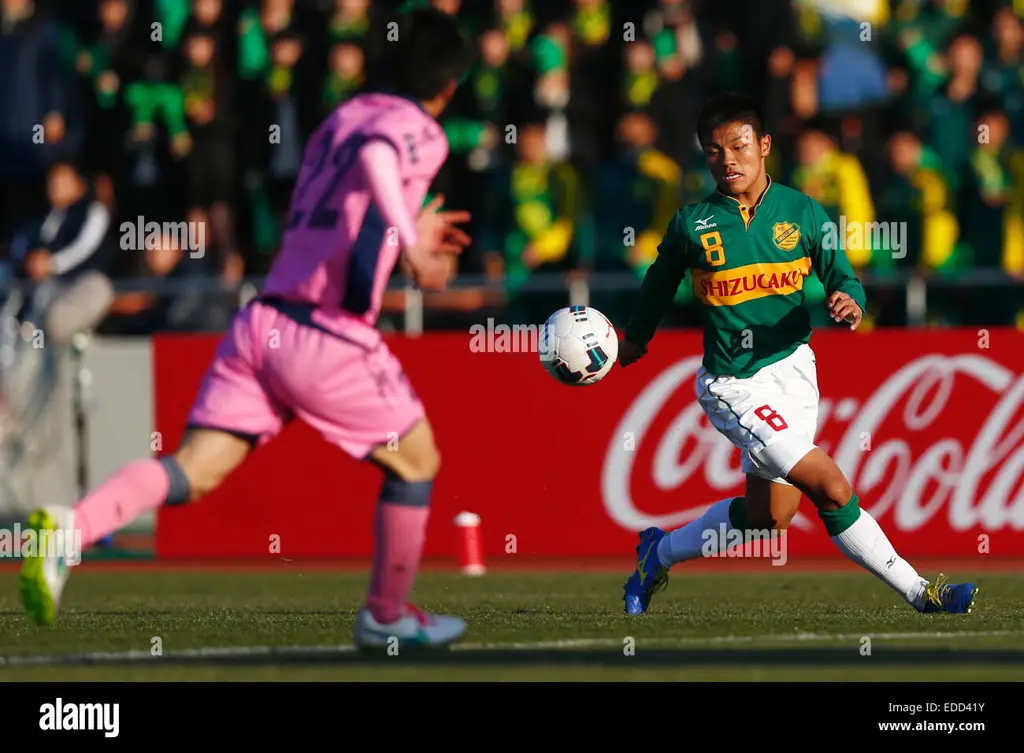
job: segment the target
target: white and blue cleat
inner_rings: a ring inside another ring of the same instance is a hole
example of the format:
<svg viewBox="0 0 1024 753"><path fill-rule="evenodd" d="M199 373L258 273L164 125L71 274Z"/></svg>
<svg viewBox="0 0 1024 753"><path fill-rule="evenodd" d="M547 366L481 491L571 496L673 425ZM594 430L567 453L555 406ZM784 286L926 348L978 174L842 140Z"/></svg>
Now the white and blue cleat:
<svg viewBox="0 0 1024 753"><path fill-rule="evenodd" d="M637 565L635 570L625 583L624 592L625 613L633 615L646 613L653 595L665 588L668 582L668 569L661 564L657 551L659 543L667 532L657 528L648 528L640 533L640 544L636 547L637 555Z"/></svg>
<svg viewBox="0 0 1024 753"><path fill-rule="evenodd" d="M979 590L974 583L952 584L947 584L945 575L940 574L934 583L929 584L926 588L923 606L920 611L926 613L970 614L973 609L976 596Z"/></svg>
<svg viewBox="0 0 1024 753"><path fill-rule="evenodd" d="M415 649L426 648L445 648L462 638L468 628L464 621L457 617L429 614L411 604L406 604L398 620L390 624L378 623L368 609L361 610L357 617L354 638L357 649L368 650L379 648L398 649L398 647Z"/></svg>

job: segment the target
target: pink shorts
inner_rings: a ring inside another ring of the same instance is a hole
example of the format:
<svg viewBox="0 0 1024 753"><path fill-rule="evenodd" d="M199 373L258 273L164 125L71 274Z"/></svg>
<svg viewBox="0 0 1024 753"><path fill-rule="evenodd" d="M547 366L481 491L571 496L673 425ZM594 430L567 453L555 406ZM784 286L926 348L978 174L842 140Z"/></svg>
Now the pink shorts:
<svg viewBox="0 0 1024 753"><path fill-rule="evenodd" d="M424 417L424 409L398 361L376 332L362 324L358 337L349 337L320 329L303 311L285 313L257 300L236 316L205 377L187 423L189 427L221 430L260 444L270 440L294 417L305 421L327 440L355 458L365 459L375 446L396 441Z"/></svg>

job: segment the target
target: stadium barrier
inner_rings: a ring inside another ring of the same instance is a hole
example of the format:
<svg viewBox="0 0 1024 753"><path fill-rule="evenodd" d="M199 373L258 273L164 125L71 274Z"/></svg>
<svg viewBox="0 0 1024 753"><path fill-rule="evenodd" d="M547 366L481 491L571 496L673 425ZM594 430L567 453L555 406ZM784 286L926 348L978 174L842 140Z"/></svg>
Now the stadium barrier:
<svg viewBox="0 0 1024 753"><path fill-rule="evenodd" d="M632 551L636 530L647 525L678 526L695 517L709 503L742 491L738 453L705 424L693 400L692 381L701 348L698 333L662 333L642 367L612 374L593 389L568 391L543 374L529 343L513 337L510 352L481 352L471 333L418 335L423 298L409 295L401 334L388 339L427 405L441 444L444 466L437 485L427 556L455 559L459 536L452 519L463 511L479 514L486 558L621 557ZM869 510L878 515L898 548L908 555L1024 556L1024 385L1024 334L1010 328L815 333L822 395L819 442L836 456ZM68 440L48 443L46 452L1 469L0 520L19 516L37 504L72 504L84 480L91 487L130 459L176 449L185 416L220 335L197 335L93 338L84 354L83 371L59 356L58 383L39 429ZM155 537L161 557L256 557L363 558L369 555L372 512L380 476L323 443L308 427L297 423L203 504L142 517L131 530ZM787 537L794 556L834 556L807 503ZM570 281L555 275L543 284L552 290L561 285L569 302L585 302L592 289L617 289L606 277ZM958 281L894 276L889 282L908 288L957 285ZM118 282L118 290L175 291L174 281ZM965 285L1007 285L1006 275L980 272L958 280ZM224 293L217 280L187 282L188 289ZM73 387L76 376L91 376L86 406ZM242 303L256 291L258 278L240 286ZM482 350L499 351L503 343L490 340Z"/></svg>
<svg viewBox="0 0 1024 753"><path fill-rule="evenodd" d="M537 354L521 344L517 352L477 352L468 333L387 338L429 410L444 460L434 496L426 557L455 560L459 544L454 518L463 510L480 515L483 548L489 564L527 558L622 558L630 555L639 529L652 525L675 527L695 518L713 501L743 493L738 452L708 425L694 399L693 384L702 351L699 332L659 333L648 356L632 370L613 370L603 382L581 390L562 386L543 373ZM867 508L879 519L898 551L909 557L1021 556L1024 544L1024 334L1009 328L984 330L881 330L864 334L825 330L814 335L821 396L818 443L836 458ZM373 506L380 476L322 441L307 425L291 424L203 503L158 512L156 534L157 556L168 558L364 559L371 554ZM218 342L217 336L167 335L152 338L155 425L168 452L180 441L187 412ZM807 502L785 538L789 558L839 556Z"/></svg>

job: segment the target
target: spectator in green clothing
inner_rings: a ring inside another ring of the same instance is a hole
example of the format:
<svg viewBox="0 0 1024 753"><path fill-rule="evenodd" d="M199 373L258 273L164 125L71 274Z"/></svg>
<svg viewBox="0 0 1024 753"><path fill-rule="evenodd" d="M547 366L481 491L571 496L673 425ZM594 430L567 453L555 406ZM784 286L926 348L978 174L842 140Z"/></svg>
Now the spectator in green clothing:
<svg viewBox="0 0 1024 753"><path fill-rule="evenodd" d="M969 7L969 0L894 0L893 29L898 34L912 29L928 47L934 50L945 48L962 25Z"/></svg>
<svg viewBox="0 0 1024 753"><path fill-rule="evenodd" d="M1024 233L1019 196L1020 184L1014 184L1009 118L1001 108L990 107L983 110L975 125L983 140L972 151L958 205L961 231L957 269L1001 269L1018 278L1024 271ZM1024 301L1019 290L993 290L983 288L965 292L967 305L960 310L966 315L961 323L978 324L993 321L1024 322Z"/></svg>
<svg viewBox="0 0 1024 753"><path fill-rule="evenodd" d="M115 134L124 134L128 127L128 116L123 98L125 85L138 76L144 53L138 40L135 24L137 8L135 0L100 0L97 11L101 28L95 37L80 40L71 27L65 27L62 37L62 58L68 74L78 74L85 85L87 116L91 126L87 134L85 151L86 167L90 170L109 177L119 171L123 148L123 138L111 137Z"/></svg>
<svg viewBox="0 0 1024 753"><path fill-rule="evenodd" d="M269 62L245 105L245 169L252 176L249 188L252 205L254 234L257 238L257 256L250 262L261 271L269 262L268 254L275 248L280 236L295 180L298 175L306 142L318 124L323 92L320 81L309 74L312 67L307 39L290 27L285 31L269 39Z"/></svg>
<svg viewBox="0 0 1024 753"><path fill-rule="evenodd" d="M955 201L949 185L947 171L937 153L923 144L919 136L909 129L898 129L887 144L889 171L875 193L880 218L906 228L905 242L908 252L906 258L896 260L896 266L931 274L948 267L956 257L959 228L955 212ZM929 302L929 317L936 322L950 306L932 296ZM879 324L901 325L906 323L903 317L892 314ZM896 298L901 301L902 289Z"/></svg>
<svg viewBox="0 0 1024 753"><path fill-rule="evenodd" d="M364 50L356 41L349 39L335 44L329 52L327 73L322 89L319 112L320 119L325 118L335 109L351 97L363 86L366 76Z"/></svg>
<svg viewBox="0 0 1024 753"><path fill-rule="evenodd" d="M510 65L508 38L504 29L495 26L485 29L479 37L480 54L476 65L471 69L456 96L457 100L450 116L445 118L443 122L451 153L459 155L479 154L474 159L476 169L484 169L493 162L492 150L498 145L508 123L508 103L510 88L519 82L519 73L514 65Z"/></svg>
<svg viewBox="0 0 1024 753"><path fill-rule="evenodd" d="M497 25L505 31L508 41L510 56L519 62L527 62L529 58L528 44L536 27L536 19L531 6L530 0L493 0Z"/></svg>
<svg viewBox="0 0 1024 753"><path fill-rule="evenodd" d="M618 125L619 153L602 166L595 192L595 241L597 248L596 271L631 272L641 281L657 255L658 247L673 215L679 210L682 172L678 164L654 146L657 138L657 128L649 114L638 111L628 113L621 118ZM594 305L616 321L627 312L630 295L594 294ZM693 300L692 288L688 279L680 286L676 299L676 304L685 305Z"/></svg>
<svg viewBox="0 0 1024 753"><path fill-rule="evenodd" d="M625 70L622 76L620 106L624 109L644 108L649 106L660 81L655 50L653 45L645 39L639 39L633 43L626 45L624 53L625 61Z"/></svg>
<svg viewBox="0 0 1024 753"><path fill-rule="evenodd" d="M922 113L948 77L948 63L942 54L955 32L959 17L950 16L943 10L927 11L922 21L918 2L906 3L898 9L894 23L890 25L885 36L886 46L890 58L906 76L898 88L901 92L901 98L893 105L899 118L912 118L918 123L922 123Z"/></svg>
<svg viewBox="0 0 1024 753"><path fill-rule="evenodd" d="M483 211L491 171L512 157L516 123L513 100L520 98L527 83L525 69L511 58L507 31L501 25L493 25L484 29L479 37L479 54L476 64L469 71L442 123L449 142L450 157L434 183L438 191L450 196L463 195L458 204L476 215ZM479 273L483 271L479 254L467 254L463 256L461 269Z"/></svg>
<svg viewBox="0 0 1024 753"><path fill-rule="evenodd" d="M510 305L510 314L514 321L542 321L562 297L558 295L539 295L528 290L528 280L534 273L566 269L572 258L581 206L581 187L577 172L567 162L552 160L545 146L545 123L539 119L530 118L518 128L515 162L510 166L500 166L493 173L478 231L486 254L486 264L489 276L502 279Z"/></svg>
<svg viewBox="0 0 1024 753"><path fill-rule="evenodd" d="M160 24L161 42L166 49L177 49L186 24L192 11L192 5L191 0L153 0L156 22Z"/></svg>
<svg viewBox="0 0 1024 753"><path fill-rule="evenodd" d="M978 38L971 33L959 33L952 39L947 52L948 77L943 87L931 97L926 108L926 141L941 157L953 180L953 190L957 192L959 179L969 162L971 145L977 143L977 135L973 131L973 124L981 93L979 79L983 58L983 48Z"/></svg>
<svg viewBox="0 0 1024 753"><path fill-rule="evenodd" d="M370 28L370 0L335 0L334 8L328 19L327 32L329 41L334 43L345 42L359 42L366 38Z"/></svg>
<svg viewBox="0 0 1024 753"><path fill-rule="evenodd" d="M241 278L243 261L235 246L235 213L232 206L235 193L236 157L235 145L240 126L234 103L233 54L221 56L220 41L213 25L193 26L189 24L182 40L183 55L180 84L184 97L184 107L192 146L183 162L185 171L187 220L206 226L208 242L218 251L217 263L226 283L235 283Z"/></svg>
<svg viewBox="0 0 1024 753"><path fill-rule="evenodd" d="M573 0L574 8L571 21L573 35L585 48L598 49L603 47L609 40L611 33L611 7L608 0Z"/></svg>
<svg viewBox="0 0 1024 753"><path fill-rule="evenodd" d="M877 254L872 247L872 239L863 231L874 219L875 209L861 162L854 155L844 152L822 120L811 120L796 140L795 157L796 164L790 179L792 186L817 200L837 229L847 228L847 236L838 238L854 271L863 270L879 260L889 258L886 248ZM822 305L826 296L824 287L813 269L804 284L805 304L809 311L813 326L827 326L829 322L827 307ZM867 311L863 323L869 330L878 311Z"/></svg>
<svg viewBox="0 0 1024 753"><path fill-rule="evenodd" d="M1004 7L997 12L992 22L992 35L989 41L981 78L983 91L1001 100L1010 120L1012 140L1018 149L1024 149L1024 22L1011 7Z"/></svg>
<svg viewBox="0 0 1024 753"><path fill-rule="evenodd" d="M1015 194L1011 158L1011 144L1009 140L1009 120L1004 110L997 107L983 109L975 124L981 142L972 149L963 182L964 188L958 204L963 255L957 264L958 268L975 267L991 268L1000 266L1012 236L1008 233L1007 214L1014 206Z"/></svg>
<svg viewBox="0 0 1024 753"><path fill-rule="evenodd" d="M298 34L300 30L299 18L296 12L293 0L262 0L259 7L246 9L240 15L238 25L238 71L241 78L248 81L259 81L271 66L270 40L286 33Z"/></svg>

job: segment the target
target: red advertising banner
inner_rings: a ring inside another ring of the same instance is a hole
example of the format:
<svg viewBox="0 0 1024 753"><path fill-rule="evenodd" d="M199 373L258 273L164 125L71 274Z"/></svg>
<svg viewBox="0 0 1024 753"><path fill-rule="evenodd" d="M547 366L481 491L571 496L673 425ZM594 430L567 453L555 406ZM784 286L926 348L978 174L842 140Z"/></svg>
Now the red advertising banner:
<svg viewBox="0 0 1024 753"><path fill-rule="evenodd" d="M701 358L700 333L666 332L657 335L646 358L627 370L614 369L604 381L585 388L566 388L545 374L534 352L477 352L470 334L441 334L388 340L428 408L444 460L435 488L426 557L455 559L457 535L452 519L463 510L480 515L485 555L493 560L515 557L570 558L627 557L636 543L636 531L650 525L675 528L699 516L709 503L743 493L739 453L709 425L695 400L693 383ZM814 339L821 394L818 443L839 463L863 502L904 556L1024 555L1024 334L1008 329L816 333ZM209 498L188 507L161 509L156 530L159 557L365 558L371 554L373 509L380 480L378 471L349 459L298 423L258 451ZM199 382L218 340L202 336L154 337L157 421L167 451L175 447ZM839 556L807 499L788 534L788 558ZM496 345L529 346L514 338Z"/></svg>

